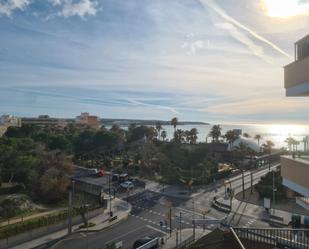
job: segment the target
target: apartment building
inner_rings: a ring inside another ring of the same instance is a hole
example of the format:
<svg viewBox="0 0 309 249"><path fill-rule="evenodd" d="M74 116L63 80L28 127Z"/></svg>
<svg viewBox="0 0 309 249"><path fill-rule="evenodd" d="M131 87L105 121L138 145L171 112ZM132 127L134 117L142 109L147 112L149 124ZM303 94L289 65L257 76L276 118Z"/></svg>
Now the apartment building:
<svg viewBox="0 0 309 249"><path fill-rule="evenodd" d="M75 120L76 124L87 126L93 128L99 128L100 126L100 121L98 117L96 116L91 115L87 112L84 112L80 114L82 115L77 116Z"/></svg>
<svg viewBox="0 0 309 249"><path fill-rule="evenodd" d="M20 118L10 115L3 115L1 116L0 117L0 125L5 127L14 126L21 126L21 122Z"/></svg>
<svg viewBox="0 0 309 249"><path fill-rule="evenodd" d="M68 124L67 123L65 119L58 118L54 118L50 117L47 115L41 115L36 118L29 118L29 117L21 119L21 123L22 125L26 124L42 126L51 126L64 127Z"/></svg>
<svg viewBox="0 0 309 249"><path fill-rule="evenodd" d="M286 91L286 96L309 96L309 34L303 38L296 42L294 46L295 48L295 61L289 64L284 67L284 84Z"/></svg>
<svg viewBox="0 0 309 249"><path fill-rule="evenodd" d="M303 38L295 43L295 60L291 63L284 67L284 84L286 91L286 96L309 96L309 34ZM309 157L283 156L281 158L281 173L283 180L283 184L291 190L297 193L296 202L303 207L309 210Z"/></svg>

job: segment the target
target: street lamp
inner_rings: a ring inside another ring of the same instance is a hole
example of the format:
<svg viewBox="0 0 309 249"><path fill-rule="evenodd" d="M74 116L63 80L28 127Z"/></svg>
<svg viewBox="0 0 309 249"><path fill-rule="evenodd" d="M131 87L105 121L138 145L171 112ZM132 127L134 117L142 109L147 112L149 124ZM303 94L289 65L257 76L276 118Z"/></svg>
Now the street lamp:
<svg viewBox="0 0 309 249"><path fill-rule="evenodd" d="M89 208L89 204L87 204L85 205L86 209L86 248L89 249L89 244L88 235L89 219L89 211L88 213Z"/></svg>

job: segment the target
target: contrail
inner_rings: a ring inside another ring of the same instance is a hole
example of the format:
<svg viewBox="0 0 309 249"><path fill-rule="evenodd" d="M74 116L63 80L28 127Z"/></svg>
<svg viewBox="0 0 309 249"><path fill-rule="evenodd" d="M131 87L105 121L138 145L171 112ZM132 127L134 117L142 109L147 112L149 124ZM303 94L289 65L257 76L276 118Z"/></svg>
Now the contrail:
<svg viewBox="0 0 309 249"><path fill-rule="evenodd" d="M206 6L208 7L215 11L215 12L227 21L244 30L251 34L252 36L261 41L267 44L280 53L285 56L291 59L293 58L287 53L281 49L276 45L263 37L259 35L255 32L250 29L237 21L235 19L228 15L218 6L211 0L200 0L200 2L205 8Z"/></svg>

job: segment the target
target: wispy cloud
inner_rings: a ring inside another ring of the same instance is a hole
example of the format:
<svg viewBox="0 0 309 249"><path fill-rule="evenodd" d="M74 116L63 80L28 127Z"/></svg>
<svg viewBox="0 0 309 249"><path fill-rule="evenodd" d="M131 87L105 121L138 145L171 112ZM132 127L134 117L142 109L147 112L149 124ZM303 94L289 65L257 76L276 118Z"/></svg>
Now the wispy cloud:
<svg viewBox="0 0 309 249"><path fill-rule="evenodd" d="M307 103L301 100L294 99L278 98L279 97L270 99L268 98L263 98L248 100L242 100L236 101L220 104L216 104L203 109L202 110L212 114L231 115L257 115L274 114L272 115L284 114L286 115L297 112L305 112Z"/></svg>
<svg viewBox="0 0 309 249"><path fill-rule="evenodd" d="M0 16L2 15L11 16L13 12L14 11L19 9L20 10L24 10L30 3L30 1L28 0L8 0L6 1L3 2L5 3L1 3L0 1Z"/></svg>
<svg viewBox="0 0 309 249"><path fill-rule="evenodd" d="M281 54L289 58L292 58L289 54L284 51L275 44L258 34L254 31L243 24L239 22L230 16L213 1L211 0L200 0L200 1L208 10L209 8L219 15L222 19L243 31L245 31L258 40L268 45ZM235 29L230 27L228 30L234 38L235 38L250 48L248 49L253 49L254 54L259 56L263 52L259 49L257 49L257 45L253 46L252 47L253 41L249 41L250 38L245 38L245 34L240 35L240 32L236 32Z"/></svg>

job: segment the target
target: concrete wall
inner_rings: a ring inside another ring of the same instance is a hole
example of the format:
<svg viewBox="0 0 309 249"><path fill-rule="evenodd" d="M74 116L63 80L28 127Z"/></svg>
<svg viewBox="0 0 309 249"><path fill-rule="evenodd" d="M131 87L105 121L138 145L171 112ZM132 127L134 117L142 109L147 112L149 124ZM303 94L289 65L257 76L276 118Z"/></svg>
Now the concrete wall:
<svg viewBox="0 0 309 249"><path fill-rule="evenodd" d="M284 76L285 88L293 87L294 86L308 82L309 82L309 57L306 58L298 61L294 62L284 67Z"/></svg>
<svg viewBox="0 0 309 249"><path fill-rule="evenodd" d="M0 240L0 249L4 249L33 240L46 235L49 234L56 232L63 229L67 228L67 220L63 221L53 225L39 228L35 229L29 231L7 239L4 239ZM89 212L89 219L90 219L98 215L104 211L105 210L100 208ZM72 220L72 224L75 225L80 224L83 222L81 217L80 215L75 217Z"/></svg>
<svg viewBox="0 0 309 249"><path fill-rule="evenodd" d="M283 178L283 181L284 185L301 194L305 196L304 191L308 193L309 195L309 161L297 158L293 159L292 157L288 156L282 156L281 159L281 174Z"/></svg>

